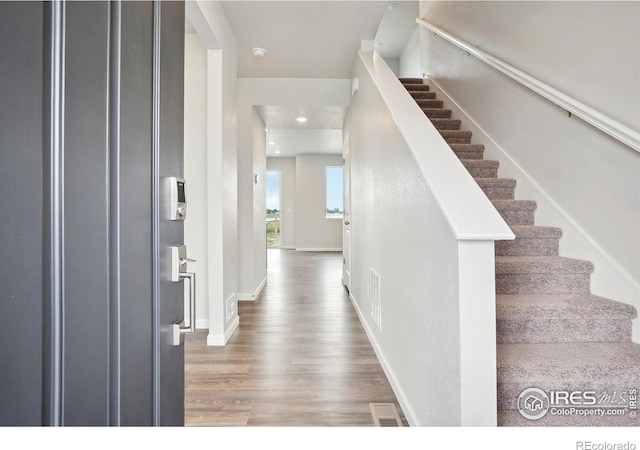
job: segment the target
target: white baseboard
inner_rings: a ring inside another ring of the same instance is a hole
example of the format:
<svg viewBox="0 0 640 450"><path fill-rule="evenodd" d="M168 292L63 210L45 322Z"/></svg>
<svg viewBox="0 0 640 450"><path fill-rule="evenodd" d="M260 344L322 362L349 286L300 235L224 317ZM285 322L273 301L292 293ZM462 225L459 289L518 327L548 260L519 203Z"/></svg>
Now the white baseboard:
<svg viewBox="0 0 640 450"><path fill-rule="evenodd" d="M237 296L237 300L240 301L255 301L256 299L260 294L265 286L267 282L267 276L264 277L264 278L257 288L253 294L242 293L238 293Z"/></svg>
<svg viewBox="0 0 640 450"><path fill-rule="evenodd" d="M236 316L226 329L224 335L217 334L219 335L209 333L207 337L207 346L224 346L229 340L239 326L239 318L240 317Z"/></svg>
<svg viewBox="0 0 640 450"><path fill-rule="evenodd" d="M404 392L398 383L396 377L387 360L374 335L364 317L364 316L351 292L349 293L349 297L356 311L360 321L371 344L385 374L395 394L409 425L413 427L421 426Z"/></svg>
<svg viewBox="0 0 640 450"><path fill-rule="evenodd" d="M343 248L341 247L339 248L296 248L296 251L317 252L342 252Z"/></svg>
<svg viewBox="0 0 640 450"><path fill-rule="evenodd" d="M209 319L196 319L196 329L208 329L209 327Z"/></svg>

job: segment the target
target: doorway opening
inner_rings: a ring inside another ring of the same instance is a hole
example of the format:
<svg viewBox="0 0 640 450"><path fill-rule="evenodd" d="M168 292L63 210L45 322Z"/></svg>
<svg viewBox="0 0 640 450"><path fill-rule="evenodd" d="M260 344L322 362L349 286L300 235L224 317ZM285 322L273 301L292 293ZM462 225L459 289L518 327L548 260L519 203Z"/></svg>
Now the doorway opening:
<svg viewBox="0 0 640 450"><path fill-rule="evenodd" d="M266 190L266 207L267 247L272 248L277 248L281 247L281 222L281 175L280 171L267 171L265 184Z"/></svg>

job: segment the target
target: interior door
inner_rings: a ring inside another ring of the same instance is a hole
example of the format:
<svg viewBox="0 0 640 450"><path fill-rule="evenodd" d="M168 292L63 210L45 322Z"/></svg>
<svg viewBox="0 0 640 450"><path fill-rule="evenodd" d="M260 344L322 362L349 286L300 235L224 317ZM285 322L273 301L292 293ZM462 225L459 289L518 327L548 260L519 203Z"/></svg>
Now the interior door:
<svg viewBox="0 0 640 450"><path fill-rule="evenodd" d="M351 219L351 186L350 182L351 178L350 157L350 138L347 134L343 147L343 165L344 187L344 215L343 238L343 283L348 290L351 291L351 242L352 236L351 232L352 228Z"/></svg>

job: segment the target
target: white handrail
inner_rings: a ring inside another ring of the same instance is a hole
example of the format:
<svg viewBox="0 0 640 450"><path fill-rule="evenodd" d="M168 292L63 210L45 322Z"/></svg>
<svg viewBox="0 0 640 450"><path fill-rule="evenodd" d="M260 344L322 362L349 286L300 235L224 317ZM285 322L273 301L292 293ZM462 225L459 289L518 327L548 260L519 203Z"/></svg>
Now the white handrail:
<svg viewBox="0 0 640 450"><path fill-rule="evenodd" d="M531 76L495 57L455 37L423 19L417 18L416 22L421 26L427 29L470 54L514 80L564 109L572 115L576 116L593 126L608 134L626 145L640 152L640 133L603 114Z"/></svg>

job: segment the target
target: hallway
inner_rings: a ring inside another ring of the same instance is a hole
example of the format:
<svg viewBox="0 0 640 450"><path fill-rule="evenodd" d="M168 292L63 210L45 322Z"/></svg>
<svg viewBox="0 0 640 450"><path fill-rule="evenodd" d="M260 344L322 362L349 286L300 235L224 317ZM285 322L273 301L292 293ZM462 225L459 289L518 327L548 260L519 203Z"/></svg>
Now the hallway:
<svg viewBox="0 0 640 450"><path fill-rule="evenodd" d="M395 403L406 427L406 423L395 397L341 282L342 253L318 253L268 249L268 283L256 302L239 302L240 327L225 347L206 347L206 330L187 336L185 362L185 426L374 426L369 403Z"/></svg>

